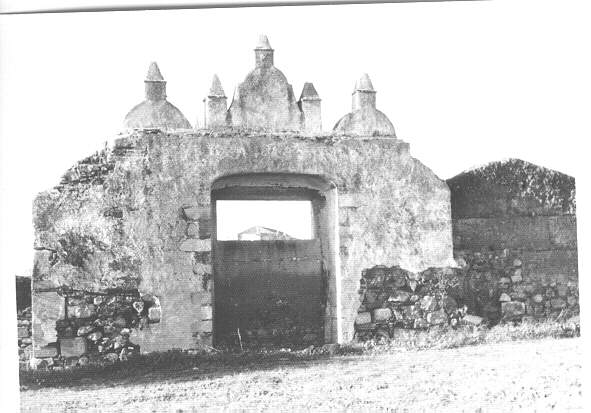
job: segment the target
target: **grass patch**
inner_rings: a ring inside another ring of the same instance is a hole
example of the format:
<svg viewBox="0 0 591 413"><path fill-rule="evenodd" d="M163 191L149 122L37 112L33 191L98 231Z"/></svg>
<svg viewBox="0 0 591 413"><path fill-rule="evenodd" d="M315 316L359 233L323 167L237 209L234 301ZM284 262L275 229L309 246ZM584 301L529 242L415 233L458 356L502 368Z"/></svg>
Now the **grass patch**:
<svg viewBox="0 0 591 413"><path fill-rule="evenodd" d="M456 329L448 327L433 328L424 331L416 330L397 329L390 340L355 342L340 346L330 345L315 348L311 346L304 349L279 349L248 351L236 353L213 351L192 352L186 351L171 351L141 355L131 359L111 365L93 365L62 370L21 370L20 375L21 388L26 389L30 387L67 387L88 384L99 384L112 385L128 382L167 380L179 377L193 380L211 377L222 372L233 372L272 369L282 365L293 365L310 361L326 359L333 356L385 354L392 352L450 349L472 345L550 338L567 338L580 336L580 327L578 321L549 321L545 322L525 322L518 324L505 324L491 327L462 326Z"/></svg>
<svg viewBox="0 0 591 413"><path fill-rule="evenodd" d="M471 345L500 343L510 341L531 340L549 338L568 338L580 336L580 325L578 321L545 321L541 322L525 321L517 324L499 324L490 328L464 325L456 329L446 326L432 328L428 330L415 330L399 329L395 330L394 335L390 340L372 341L357 344L353 343L348 346L360 346L365 351L375 352L402 351L416 351L434 349L451 349Z"/></svg>

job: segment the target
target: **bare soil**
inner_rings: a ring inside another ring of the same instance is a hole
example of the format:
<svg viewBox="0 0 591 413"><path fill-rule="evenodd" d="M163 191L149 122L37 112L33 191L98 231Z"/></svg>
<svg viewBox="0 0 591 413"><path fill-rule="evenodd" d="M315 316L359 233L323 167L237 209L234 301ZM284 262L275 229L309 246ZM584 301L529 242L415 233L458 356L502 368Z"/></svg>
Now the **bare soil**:
<svg viewBox="0 0 591 413"><path fill-rule="evenodd" d="M487 344L442 350L404 351L382 354L346 355L314 360L279 359L239 366L227 366L216 369L193 367L173 371L158 370L123 379L97 380L86 378L78 385L32 388L20 391L22 411L84 411L229 411L398 411L402 412L429 411L505 412L514 411L584 411L581 390L582 372L582 342L580 338L568 338Z"/></svg>

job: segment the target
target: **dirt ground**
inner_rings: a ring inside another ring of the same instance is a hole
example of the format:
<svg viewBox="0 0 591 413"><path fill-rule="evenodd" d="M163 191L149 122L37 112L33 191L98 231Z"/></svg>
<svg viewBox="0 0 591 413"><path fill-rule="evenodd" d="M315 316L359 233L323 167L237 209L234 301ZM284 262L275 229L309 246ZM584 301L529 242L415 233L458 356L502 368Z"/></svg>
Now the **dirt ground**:
<svg viewBox="0 0 591 413"><path fill-rule="evenodd" d="M582 411L582 342L580 338L569 339L553 339L474 346L443 350L407 351L394 354L336 356L328 359L301 362L280 359L271 365L250 365L242 368L200 372L198 368L172 372L156 371L133 380L98 384L87 382L76 387L38 389L21 391L22 411L126 411L248 411L393 411L397 412L434 411L500 412L519 411Z"/></svg>

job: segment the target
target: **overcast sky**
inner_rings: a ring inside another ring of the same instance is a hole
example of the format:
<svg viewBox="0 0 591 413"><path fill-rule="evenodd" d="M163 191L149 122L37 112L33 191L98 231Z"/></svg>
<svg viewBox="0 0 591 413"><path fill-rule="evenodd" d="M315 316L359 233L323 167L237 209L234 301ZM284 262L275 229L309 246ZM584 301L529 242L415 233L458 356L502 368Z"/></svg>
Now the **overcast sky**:
<svg viewBox="0 0 591 413"><path fill-rule="evenodd" d="M31 202L36 193L52 187L69 166L113 141L128 110L143 99L143 81L149 62L156 59L167 82L169 100L182 110L191 123L203 123L203 103L213 74L218 73L228 98L254 65L254 49L259 33L266 33L275 52L275 65L284 72L298 97L305 81L313 81L322 99L323 129L330 130L337 120L351 109L351 94L356 78L367 71L377 91L377 105L392 121L399 137L410 144L411 153L444 180L470 167L503 158L517 157L579 177L588 162L584 149L589 138L590 84L589 40L591 33L582 1L496 1L462 2L131 12L120 12L7 16L0 17L0 151L1 197L2 275L25 273L32 267Z"/></svg>

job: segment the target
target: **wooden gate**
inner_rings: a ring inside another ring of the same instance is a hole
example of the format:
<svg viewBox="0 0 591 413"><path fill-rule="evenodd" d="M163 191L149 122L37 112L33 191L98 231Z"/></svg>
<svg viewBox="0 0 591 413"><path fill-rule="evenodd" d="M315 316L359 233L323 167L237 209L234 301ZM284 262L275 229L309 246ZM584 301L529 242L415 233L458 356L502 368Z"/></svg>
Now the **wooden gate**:
<svg viewBox="0 0 591 413"><path fill-rule="evenodd" d="M318 343L323 341L324 288L320 241L316 239L311 240L235 241L215 241L214 246L214 280L215 298L214 335L216 346L241 346L245 347L278 346Z"/></svg>

